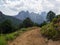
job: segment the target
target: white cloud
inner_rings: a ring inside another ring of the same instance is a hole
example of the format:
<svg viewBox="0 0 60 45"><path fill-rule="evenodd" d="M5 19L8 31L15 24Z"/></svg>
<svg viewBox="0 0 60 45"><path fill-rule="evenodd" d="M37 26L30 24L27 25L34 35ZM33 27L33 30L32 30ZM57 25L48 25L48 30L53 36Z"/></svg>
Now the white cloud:
<svg viewBox="0 0 60 45"><path fill-rule="evenodd" d="M55 0L59 2L60 2L60 0Z"/></svg>
<svg viewBox="0 0 60 45"><path fill-rule="evenodd" d="M5 12L3 13L11 15L14 14L12 15L18 14L15 12L21 12L19 11L25 10L26 11L27 10L31 12L41 13L39 12L43 11L47 11L52 10L57 13L59 13L60 12L59 8L60 10L60 0L0 0L0 11ZM1 7L6 7L4 8ZM3 9L4 9L4 10L3 11Z"/></svg>

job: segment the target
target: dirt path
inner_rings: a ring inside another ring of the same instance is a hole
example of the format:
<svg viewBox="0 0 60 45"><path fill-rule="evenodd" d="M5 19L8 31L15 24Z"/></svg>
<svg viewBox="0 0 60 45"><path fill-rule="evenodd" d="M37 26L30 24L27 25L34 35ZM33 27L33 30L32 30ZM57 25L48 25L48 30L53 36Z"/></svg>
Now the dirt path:
<svg viewBox="0 0 60 45"><path fill-rule="evenodd" d="M35 28L37 29L33 29L31 30L26 32L20 36L16 38L13 42L12 42L7 45L60 45L60 41L57 41L59 42L49 40L49 41L41 36L40 32L40 28Z"/></svg>

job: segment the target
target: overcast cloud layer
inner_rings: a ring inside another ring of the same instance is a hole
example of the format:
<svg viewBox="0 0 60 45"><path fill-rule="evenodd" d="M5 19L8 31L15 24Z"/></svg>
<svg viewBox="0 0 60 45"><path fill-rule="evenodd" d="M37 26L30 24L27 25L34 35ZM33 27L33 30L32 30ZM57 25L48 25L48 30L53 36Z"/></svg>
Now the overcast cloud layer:
<svg viewBox="0 0 60 45"><path fill-rule="evenodd" d="M4 14L11 15L19 14L17 13L23 10L26 11L27 9L30 13L31 12L39 13L43 11L47 11L48 12L50 10L52 10L58 14L60 13L60 0L0 0L0 12L1 10Z"/></svg>

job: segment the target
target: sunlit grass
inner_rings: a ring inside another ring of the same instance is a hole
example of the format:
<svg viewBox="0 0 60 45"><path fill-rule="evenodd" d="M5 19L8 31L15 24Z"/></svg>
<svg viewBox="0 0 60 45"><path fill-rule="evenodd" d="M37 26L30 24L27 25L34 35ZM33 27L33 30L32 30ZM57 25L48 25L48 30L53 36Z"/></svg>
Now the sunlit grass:
<svg viewBox="0 0 60 45"><path fill-rule="evenodd" d="M7 40L6 42L5 36L1 35L0 36L0 45L7 45Z"/></svg>

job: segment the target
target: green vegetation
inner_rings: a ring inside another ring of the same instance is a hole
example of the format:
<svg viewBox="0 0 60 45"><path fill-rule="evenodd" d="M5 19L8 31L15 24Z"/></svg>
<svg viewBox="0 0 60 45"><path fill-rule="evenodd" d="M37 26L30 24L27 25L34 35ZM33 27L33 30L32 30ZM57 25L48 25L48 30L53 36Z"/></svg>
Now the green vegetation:
<svg viewBox="0 0 60 45"><path fill-rule="evenodd" d="M3 34L10 33L16 31L16 27L12 25L12 21L10 20L6 20L1 23L0 24L0 35L2 33Z"/></svg>
<svg viewBox="0 0 60 45"><path fill-rule="evenodd" d="M52 27L52 22L51 24L46 25L42 27L41 32L43 36L48 37L48 39L55 39L58 35L58 31L54 29L53 25Z"/></svg>
<svg viewBox="0 0 60 45"><path fill-rule="evenodd" d="M16 32L13 33L9 34L5 34L7 35L5 37L7 41L10 40L10 41L16 38L16 36L20 35Z"/></svg>
<svg viewBox="0 0 60 45"><path fill-rule="evenodd" d="M47 39L59 40L60 38L60 18L54 18L53 21L42 27L41 32L43 36L49 38Z"/></svg>
<svg viewBox="0 0 60 45"><path fill-rule="evenodd" d="M2 34L0 37L0 45L6 45L7 43L7 42Z"/></svg>

